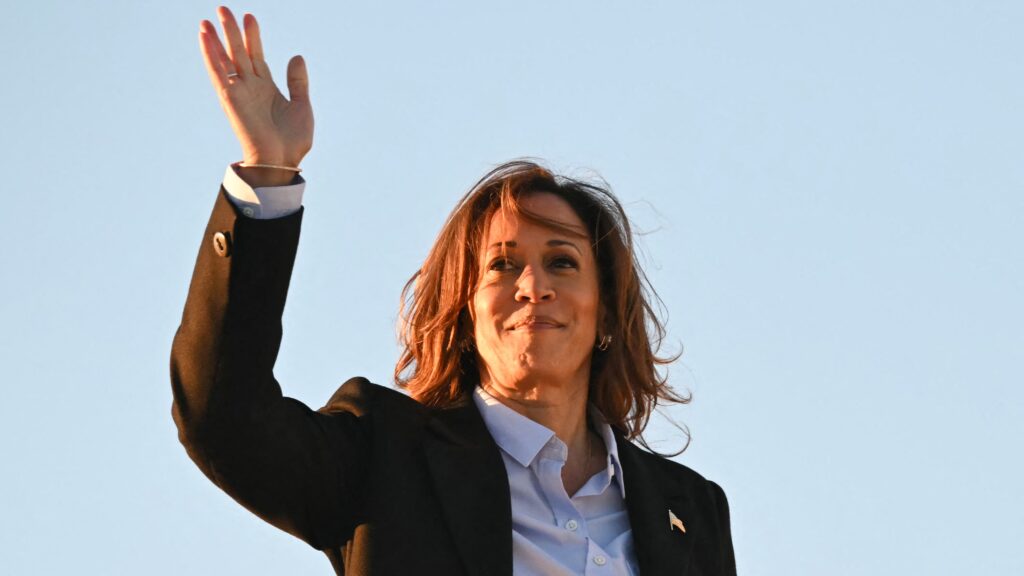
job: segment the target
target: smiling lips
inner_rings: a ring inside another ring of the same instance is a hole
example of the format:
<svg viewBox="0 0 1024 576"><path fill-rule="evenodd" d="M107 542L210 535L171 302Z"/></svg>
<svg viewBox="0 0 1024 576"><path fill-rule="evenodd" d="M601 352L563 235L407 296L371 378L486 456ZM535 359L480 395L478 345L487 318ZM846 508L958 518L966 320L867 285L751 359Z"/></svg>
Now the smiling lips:
<svg viewBox="0 0 1024 576"><path fill-rule="evenodd" d="M519 330L540 330L561 328L563 325L552 318L547 316L528 316L514 323L508 330L512 331Z"/></svg>

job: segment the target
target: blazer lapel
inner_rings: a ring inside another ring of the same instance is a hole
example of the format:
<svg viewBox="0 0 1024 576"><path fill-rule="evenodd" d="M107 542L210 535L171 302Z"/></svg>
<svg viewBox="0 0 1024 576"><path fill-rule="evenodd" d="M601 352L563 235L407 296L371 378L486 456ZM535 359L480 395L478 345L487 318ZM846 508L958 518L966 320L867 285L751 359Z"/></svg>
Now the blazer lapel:
<svg viewBox="0 0 1024 576"><path fill-rule="evenodd" d="M616 437L626 490L626 501L640 573L646 576L684 576L687 572L696 535L691 532L685 533L671 527L669 509L685 524L688 518L693 517L691 500L683 494L674 494L668 483L663 481L657 469L650 466L650 462L640 449L616 433Z"/></svg>
<svg viewBox="0 0 1024 576"><path fill-rule="evenodd" d="M473 402L469 401L459 407L436 412L428 424L424 445L428 464L446 520L469 576L513 576L512 548L511 503L507 475L500 453Z"/></svg>

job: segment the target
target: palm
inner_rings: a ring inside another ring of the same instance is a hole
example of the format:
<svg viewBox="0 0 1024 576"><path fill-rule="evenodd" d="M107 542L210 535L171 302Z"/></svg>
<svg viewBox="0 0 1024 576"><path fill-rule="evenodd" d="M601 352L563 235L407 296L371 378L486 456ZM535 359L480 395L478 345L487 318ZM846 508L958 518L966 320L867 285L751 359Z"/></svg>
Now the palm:
<svg viewBox="0 0 1024 576"><path fill-rule="evenodd" d="M212 24L204 20L201 26L201 45L208 72L233 129L242 147L244 161L252 163L266 163L296 166L311 148L314 124L311 104L308 97L308 80L303 60L297 56L289 62L287 82L291 99L286 99L274 82L263 56L258 25L252 15L246 15L244 43L242 34L228 9L222 7L218 12L224 29L227 51L221 43Z"/></svg>
<svg viewBox="0 0 1024 576"><path fill-rule="evenodd" d="M287 100L278 92L273 101L272 108L272 117L274 125L278 127L287 147L293 148L301 148L304 144L308 150L311 144L314 126L312 108L308 100L301 102L291 102Z"/></svg>

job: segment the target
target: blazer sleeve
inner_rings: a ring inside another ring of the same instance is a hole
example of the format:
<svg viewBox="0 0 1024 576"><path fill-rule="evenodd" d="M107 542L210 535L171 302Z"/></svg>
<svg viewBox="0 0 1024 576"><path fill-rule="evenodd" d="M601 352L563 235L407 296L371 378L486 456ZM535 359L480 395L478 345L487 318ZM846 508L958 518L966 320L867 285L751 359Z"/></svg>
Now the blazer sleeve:
<svg viewBox="0 0 1024 576"><path fill-rule="evenodd" d="M242 217L221 188L201 243L181 321L173 341L170 365L173 400L172 414L186 452L207 477L238 502L268 522L321 550L342 545L357 522L360 485L366 468L368 427L353 412L319 412L283 395L273 371L282 336L281 320L297 247L303 210L282 218L263 220Z"/></svg>

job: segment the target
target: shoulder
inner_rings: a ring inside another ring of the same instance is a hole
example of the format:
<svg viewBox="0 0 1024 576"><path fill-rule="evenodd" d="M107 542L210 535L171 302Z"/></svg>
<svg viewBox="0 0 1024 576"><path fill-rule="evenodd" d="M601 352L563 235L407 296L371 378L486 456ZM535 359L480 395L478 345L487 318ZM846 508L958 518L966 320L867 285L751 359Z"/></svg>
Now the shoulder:
<svg viewBox="0 0 1024 576"><path fill-rule="evenodd" d="M708 481L704 476L687 466L658 454L653 453L642 447L620 437L618 444L619 452L625 452L639 464L674 484L681 485L701 484Z"/></svg>
<svg viewBox="0 0 1024 576"><path fill-rule="evenodd" d="M377 409L387 409L404 410L414 412L427 410L423 405L400 391L374 383L363 377L353 377L348 380L337 389L324 407L319 410L326 413L348 412L360 417Z"/></svg>
<svg viewBox="0 0 1024 576"><path fill-rule="evenodd" d="M317 411L326 414L349 413L360 419L415 421L421 421L428 415L429 409L418 401L395 389L374 383L363 377L352 377L337 389L324 407Z"/></svg>
<svg viewBox="0 0 1024 576"><path fill-rule="evenodd" d="M663 490L669 493L686 494L695 499L710 504L713 509L720 510L727 507L725 494L722 488L715 482L708 479L693 469L685 465L649 451L628 441L619 441L619 450L628 454L637 464L654 477ZM626 477L627 485L630 479Z"/></svg>
<svg viewBox="0 0 1024 576"><path fill-rule="evenodd" d="M363 377L352 377L337 389L329 400L318 412L329 415L345 415L353 416L362 423L364 428L381 431L387 436L407 434L421 429L429 417L431 410L411 397L393 388L376 384Z"/></svg>

